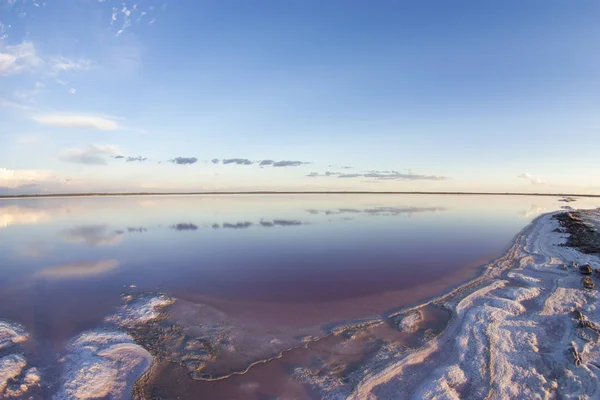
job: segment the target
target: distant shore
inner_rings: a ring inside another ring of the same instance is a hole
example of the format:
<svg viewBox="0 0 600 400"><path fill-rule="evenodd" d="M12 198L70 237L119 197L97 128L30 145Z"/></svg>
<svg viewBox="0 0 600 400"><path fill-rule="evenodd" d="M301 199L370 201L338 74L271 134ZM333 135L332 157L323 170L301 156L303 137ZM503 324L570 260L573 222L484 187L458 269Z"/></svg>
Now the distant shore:
<svg viewBox="0 0 600 400"><path fill-rule="evenodd" d="M0 199L27 198L70 197L89 197L112 196L171 196L208 195L212 196L225 195L321 195L325 194L346 195L368 194L403 195L477 195L500 196L533 196L556 197L575 197L600 198L600 194L551 193L532 193L510 192L438 192L416 191L228 191L226 192L140 192L118 193L79 193L33 194L11 195L0 195Z"/></svg>

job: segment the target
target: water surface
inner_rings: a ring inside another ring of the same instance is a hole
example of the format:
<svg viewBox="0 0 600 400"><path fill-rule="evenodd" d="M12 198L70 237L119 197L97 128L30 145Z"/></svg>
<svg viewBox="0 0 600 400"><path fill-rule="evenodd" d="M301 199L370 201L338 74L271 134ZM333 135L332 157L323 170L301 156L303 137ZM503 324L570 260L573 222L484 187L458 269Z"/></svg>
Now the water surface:
<svg viewBox="0 0 600 400"><path fill-rule="evenodd" d="M270 329L297 330L384 314L435 296L475 275L481 265L505 251L515 234L539 214L569 205L586 208L600 206L600 199L580 199L575 203L565 203L554 197L417 195L234 195L228 196L167 196L12 199L0 200L0 318L23 324L39 343L47 343L46 355L49 359L62 352L67 341L82 331L95 328L122 303L122 294L160 292L184 302L211 306L235 323Z"/></svg>

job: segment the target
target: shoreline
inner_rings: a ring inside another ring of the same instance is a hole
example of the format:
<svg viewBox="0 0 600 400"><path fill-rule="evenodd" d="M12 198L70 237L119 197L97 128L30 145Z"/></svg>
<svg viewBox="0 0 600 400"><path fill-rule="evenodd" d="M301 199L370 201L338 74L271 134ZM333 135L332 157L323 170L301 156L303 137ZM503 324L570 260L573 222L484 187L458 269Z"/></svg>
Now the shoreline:
<svg viewBox="0 0 600 400"><path fill-rule="evenodd" d="M225 191L221 192L210 191L206 192L131 192L109 193L72 193L38 194L0 195L0 200L5 199L55 198L72 197L116 197L139 196L198 196L241 195L364 195L434 195L497 196L528 196L551 197L569 197L600 198L600 194L553 193L500 192L453 192L409 191Z"/></svg>
<svg viewBox="0 0 600 400"><path fill-rule="evenodd" d="M411 393L407 398L427 398L439 396L446 398L512 398L521 395L534 397L542 394L549 397L579 395L583 398L595 398L599 393L597 386L600 376L597 365L600 361L599 336L592 340L586 327L599 327L598 291L583 289L579 281L581 277L577 269L562 266L576 260L600 267L598 255L589 256L562 244L566 233L554 230L560 225L555 217L564 212L552 212L540 216L516 236L512 246L506 254L490 264L478 278L430 302L450 310L453 317L440 335L415 351L387 365L374 365L347 395L349 399L373 399L379 397L376 393ZM585 324L571 322L575 310L582 313ZM584 388L578 388L564 376L577 380Z"/></svg>
<svg viewBox="0 0 600 400"><path fill-rule="evenodd" d="M401 346L412 347L430 339L432 328L437 329L434 335L442 335L454 320L455 316L451 308L444 304L447 299L463 297L475 291L497 276L498 272L493 267L504 260L513 258L514 249L523 238L529 234L535 223L544 216L537 218L517 234L499 256L479 265L474 276L460 282L442 293L421 301L415 304L392 308L375 315L321 325L322 333L305 342L279 350L265 358L252 360L243 368L214 376L206 373L198 375L192 380L187 378L192 371L187 372L184 366L173 360L158 361L159 365L141 379L135 391L138 395L153 393L182 396L189 392L208 393L215 398L223 397L236 398L230 387L250 385L260 381L260 386L265 386L282 377L273 378L272 363L284 369L295 368L296 371L291 379L296 384L301 383L311 389L312 395L296 391L294 395L298 399L348 397L353 391L347 390L349 386L357 386L365 378L364 373L377 368L369 364L368 357L355 366L349 360L353 358L344 355L327 360L328 355L314 350L324 341L332 352L338 347L367 349L372 343L360 336L371 335L378 340L393 338ZM310 367L298 365L294 360L304 360L298 353L317 355L326 360L316 371L310 371ZM398 332L396 327L405 316L419 315L412 331L407 333ZM437 313L438 317L427 322L426 314ZM440 321L440 312L448 314L448 319ZM169 383L176 379L180 384L176 388ZM339 370L343 365L346 376L340 376ZM283 386L293 386L289 383L279 382ZM337 384L330 381L338 380Z"/></svg>
<svg viewBox="0 0 600 400"><path fill-rule="evenodd" d="M590 399L600 395L600 332L593 341L589 336L600 331L600 304L596 290L583 290L578 269L565 267L571 261L589 262L594 267L600 267L600 259L595 255L587 255L563 245L568 235L556 230L560 225L556 216L565 212L556 211L539 216L517 234L501 256L482 266L481 273L447 292L413 306L403 307L382 315L322 326L323 334L297 346L288 347L262 360L254 360L242 371L216 376L202 374L188 380L191 371L173 360L161 363L136 384L137 395L153 393L182 396L188 393L204 393L215 398L257 398L248 393L244 397L233 389L245 387L277 388L269 396L284 391L299 399L328 399L449 398L516 398L522 393L530 397L540 395L544 398L577 396ZM288 380L274 374L292 370ZM574 317L580 311L579 323ZM170 383L178 380L177 388ZM447 320L440 316L448 312Z"/></svg>

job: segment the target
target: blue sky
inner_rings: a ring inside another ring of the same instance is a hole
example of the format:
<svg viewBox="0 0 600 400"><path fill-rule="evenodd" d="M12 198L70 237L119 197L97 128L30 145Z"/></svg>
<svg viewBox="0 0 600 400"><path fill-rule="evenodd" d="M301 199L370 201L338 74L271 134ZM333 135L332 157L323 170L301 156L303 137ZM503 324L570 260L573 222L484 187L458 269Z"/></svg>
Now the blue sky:
<svg viewBox="0 0 600 400"><path fill-rule="evenodd" d="M233 190L381 190L561 192L600 193L600 165L597 154L600 143L600 3L592 1L573 2L387 1L222 1L0 0L0 193L24 193L114 191Z"/></svg>

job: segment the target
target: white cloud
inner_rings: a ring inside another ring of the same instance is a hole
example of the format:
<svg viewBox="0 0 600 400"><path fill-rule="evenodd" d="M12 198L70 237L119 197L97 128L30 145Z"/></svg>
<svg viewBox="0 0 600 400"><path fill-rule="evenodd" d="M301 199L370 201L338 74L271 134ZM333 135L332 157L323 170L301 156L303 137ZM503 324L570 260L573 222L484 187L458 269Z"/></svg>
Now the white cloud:
<svg viewBox="0 0 600 400"><path fill-rule="evenodd" d="M530 183L534 185L539 184L543 184L547 182L543 180L542 179L536 176L526 172L518 174L518 178L520 178L525 179L530 181Z"/></svg>
<svg viewBox="0 0 600 400"><path fill-rule="evenodd" d="M70 94L76 94L76 90L75 88L71 88L69 91Z"/></svg>
<svg viewBox="0 0 600 400"><path fill-rule="evenodd" d="M57 72L66 71L89 70L92 64L90 60L86 59L71 59L66 57L60 56L51 59L49 63L52 69Z"/></svg>
<svg viewBox="0 0 600 400"><path fill-rule="evenodd" d="M33 42L29 41L24 41L16 45L2 45L2 40L0 40L0 76L7 76L29 71L41 72L45 75L51 76L66 72L89 70L92 66L92 62L88 59L82 58L72 58L61 56L47 57L39 54ZM39 88L44 86L43 82L37 81L35 86Z"/></svg>
<svg viewBox="0 0 600 400"><path fill-rule="evenodd" d="M3 98L0 98L0 107L9 108L19 109L24 110L31 110L32 108L21 104L19 103L13 102Z"/></svg>
<svg viewBox="0 0 600 400"><path fill-rule="evenodd" d="M11 75L35 68L43 63L42 61L38 56L34 44L29 41L23 41L22 43L15 45L2 46L0 43L0 75L6 76Z"/></svg>
<svg viewBox="0 0 600 400"><path fill-rule="evenodd" d="M16 170L4 168L0 168L0 187L8 188L12 189L44 182L51 178L52 174L51 172L42 170Z"/></svg>
<svg viewBox="0 0 600 400"><path fill-rule="evenodd" d="M146 7L140 3L136 3L133 1L123 0L120 7L112 7L112 11L110 21L110 26L116 31L115 36L119 37L121 35L135 24L140 24L144 18L145 19L153 17L149 24L153 24L156 19L155 14L159 11L163 11L164 13L164 6L159 10L158 8L151 5Z"/></svg>
<svg viewBox="0 0 600 400"><path fill-rule="evenodd" d="M106 156L115 155L122 153L120 149L117 146L93 144L85 148L75 148L64 150L58 157L63 161L81 164L92 165L106 165Z"/></svg>
<svg viewBox="0 0 600 400"><path fill-rule="evenodd" d="M39 136L31 135L29 136L22 136L17 138L16 141L19 144L27 145L31 145L40 143L41 139Z"/></svg>
<svg viewBox="0 0 600 400"><path fill-rule="evenodd" d="M35 121L41 124L55 126L71 128L106 130L117 130L121 128L115 119L110 117L94 115L61 114L60 114L46 114L33 117Z"/></svg>

